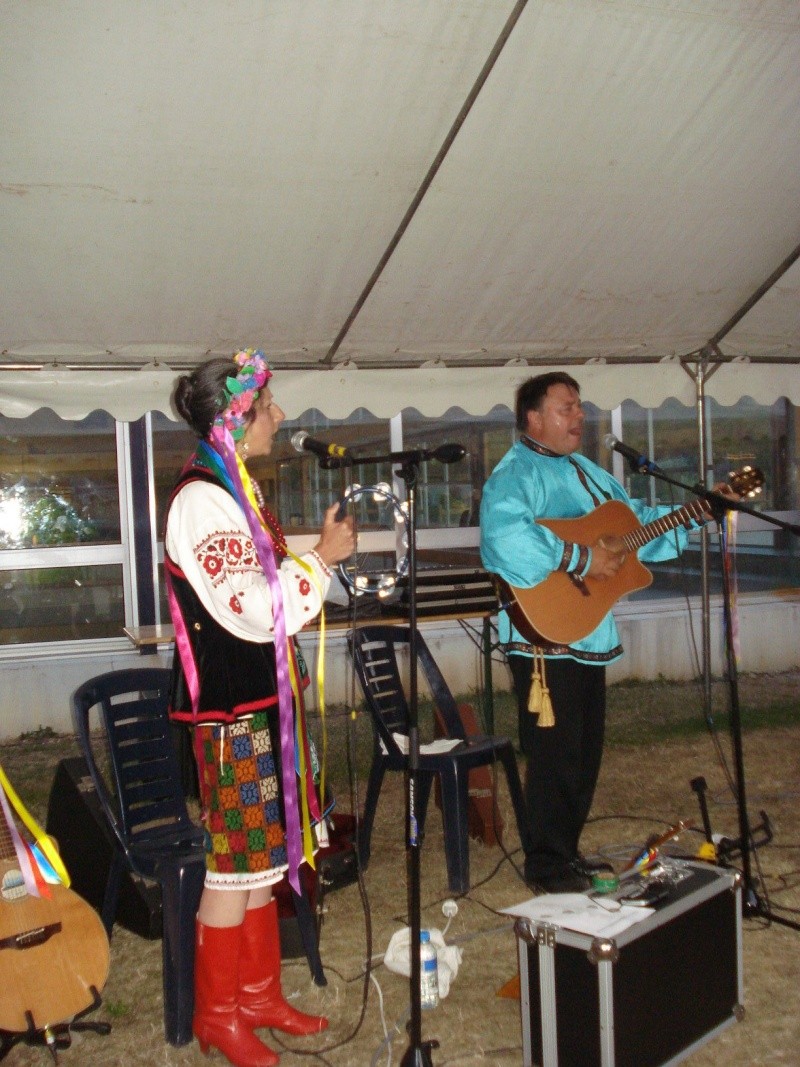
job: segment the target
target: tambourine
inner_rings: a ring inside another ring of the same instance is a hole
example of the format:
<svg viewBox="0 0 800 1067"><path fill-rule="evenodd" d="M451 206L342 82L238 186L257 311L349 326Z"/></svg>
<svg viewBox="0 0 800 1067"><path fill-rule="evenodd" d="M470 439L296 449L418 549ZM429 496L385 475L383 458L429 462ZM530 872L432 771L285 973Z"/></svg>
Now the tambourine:
<svg viewBox="0 0 800 1067"><path fill-rule="evenodd" d="M396 592L398 582L408 573L409 561L408 551L410 531L409 518L406 504L398 500L386 482L371 486L351 485L346 489L340 504L337 519L344 518L349 507L356 510L357 527L393 529L403 553L398 556L394 570L376 569L370 565L370 558L374 553L359 553L357 548L354 556L338 565L338 571L342 582L352 595L359 596L367 593L386 599Z"/></svg>

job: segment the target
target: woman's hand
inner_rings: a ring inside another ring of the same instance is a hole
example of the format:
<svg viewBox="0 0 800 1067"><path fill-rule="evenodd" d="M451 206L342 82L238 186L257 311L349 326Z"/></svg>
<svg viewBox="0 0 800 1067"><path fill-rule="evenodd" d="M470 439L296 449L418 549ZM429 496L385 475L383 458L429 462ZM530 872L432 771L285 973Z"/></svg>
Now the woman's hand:
<svg viewBox="0 0 800 1067"><path fill-rule="evenodd" d="M334 504L326 510L324 522L319 541L315 546L314 550L329 568L352 555L356 546L356 541L352 516L347 516L340 520L336 518L340 505Z"/></svg>

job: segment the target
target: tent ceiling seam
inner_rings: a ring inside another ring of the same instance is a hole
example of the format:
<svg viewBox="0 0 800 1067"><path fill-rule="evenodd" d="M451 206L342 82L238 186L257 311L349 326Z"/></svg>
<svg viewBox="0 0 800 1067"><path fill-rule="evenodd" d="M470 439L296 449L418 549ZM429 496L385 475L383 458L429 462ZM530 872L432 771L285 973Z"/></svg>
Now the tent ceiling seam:
<svg viewBox="0 0 800 1067"><path fill-rule="evenodd" d="M394 234L379 260L373 272L322 361L326 364L331 364L336 353L395 251L435 178L511 34L529 0L517 1L470 91Z"/></svg>
<svg viewBox="0 0 800 1067"><path fill-rule="evenodd" d="M718 352L718 344L764 296L800 257L800 245L799 243L789 255L740 307L708 342L702 351L713 349Z"/></svg>

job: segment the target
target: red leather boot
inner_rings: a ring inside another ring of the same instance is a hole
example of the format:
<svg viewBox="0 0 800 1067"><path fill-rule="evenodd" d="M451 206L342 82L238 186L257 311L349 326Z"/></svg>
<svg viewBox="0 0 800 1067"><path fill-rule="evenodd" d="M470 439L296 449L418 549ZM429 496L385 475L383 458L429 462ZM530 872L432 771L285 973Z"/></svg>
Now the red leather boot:
<svg viewBox="0 0 800 1067"><path fill-rule="evenodd" d="M242 938L242 926L221 928L205 926L198 921L196 925L195 999L193 1030L203 1053L207 1054L210 1046L218 1049L234 1067L277 1067L280 1057L260 1041L248 1023L242 1016L238 1006L238 991Z"/></svg>
<svg viewBox="0 0 800 1067"><path fill-rule="evenodd" d="M286 1002L281 991L281 961L277 904L274 899L264 907L247 911L242 928L242 944L239 975L239 1006L242 1019L252 1028L269 1027L294 1035L306 1035L320 1032L328 1028L328 1021L325 1017L308 1015L297 1010Z"/></svg>

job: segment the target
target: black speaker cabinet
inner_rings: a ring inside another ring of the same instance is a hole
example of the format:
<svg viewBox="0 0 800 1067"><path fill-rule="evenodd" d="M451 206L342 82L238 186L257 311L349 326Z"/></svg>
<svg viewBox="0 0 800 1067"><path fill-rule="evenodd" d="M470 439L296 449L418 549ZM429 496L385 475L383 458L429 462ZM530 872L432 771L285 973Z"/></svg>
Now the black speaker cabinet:
<svg viewBox="0 0 800 1067"><path fill-rule="evenodd" d="M46 827L47 833L56 839L61 857L71 878L71 888L99 911L102 907L115 841L105 818L86 764L82 756L61 760L58 765L49 797ZM125 871L121 877L116 922L145 939L159 939L162 933L161 892L157 884Z"/></svg>

